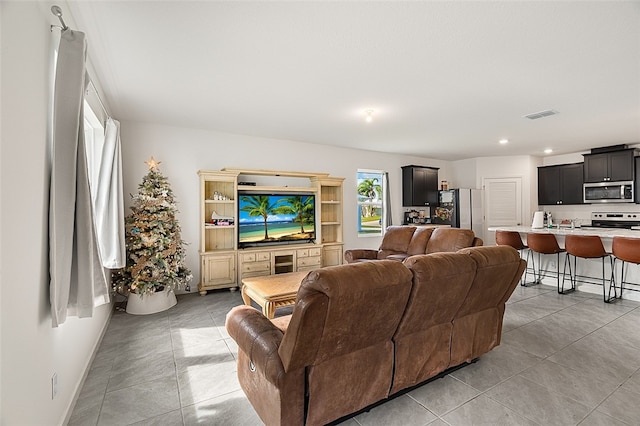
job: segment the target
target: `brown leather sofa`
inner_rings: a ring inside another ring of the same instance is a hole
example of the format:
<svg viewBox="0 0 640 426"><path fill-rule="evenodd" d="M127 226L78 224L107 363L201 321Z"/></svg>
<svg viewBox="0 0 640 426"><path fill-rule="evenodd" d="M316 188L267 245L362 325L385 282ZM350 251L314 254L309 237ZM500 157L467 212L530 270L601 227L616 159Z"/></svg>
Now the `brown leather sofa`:
<svg viewBox="0 0 640 426"><path fill-rule="evenodd" d="M454 252L463 248L483 245L483 240L475 235L472 230L456 228L436 228L405 226L390 226L386 230L379 250L367 249L354 249L345 251L344 258L347 263L351 263L369 260L380 260L384 259L401 260L413 255L441 252Z"/></svg>
<svg viewBox="0 0 640 426"><path fill-rule="evenodd" d="M500 342L505 303L515 288L526 265L515 249L507 246L489 246L464 249L456 253L437 253L410 257L404 263L388 260L348 264L311 271L301 284L292 315L270 321L251 306L236 306L227 315L226 328L238 345L238 376L242 389L264 423L268 425L319 425L328 423L358 411L463 363L469 362L497 346Z"/></svg>

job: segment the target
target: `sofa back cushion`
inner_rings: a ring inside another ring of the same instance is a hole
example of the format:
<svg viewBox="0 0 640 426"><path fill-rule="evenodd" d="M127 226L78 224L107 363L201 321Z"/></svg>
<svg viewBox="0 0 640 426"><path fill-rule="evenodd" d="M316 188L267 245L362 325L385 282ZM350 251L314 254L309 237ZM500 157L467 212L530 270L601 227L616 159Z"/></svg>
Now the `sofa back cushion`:
<svg viewBox="0 0 640 426"><path fill-rule="evenodd" d="M526 266L526 262L521 259L517 251L509 246L483 246L464 249L457 253L469 256L477 265L477 271L471 287L462 305L453 320L453 336L451 344L451 367L469 361L487 352L500 343L504 311L506 302L513 292Z"/></svg>
<svg viewBox="0 0 640 426"><path fill-rule="evenodd" d="M400 253L406 253L410 242L416 228L413 226L389 226L386 230L380 246L378 258L383 259L388 255Z"/></svg>
<svg viewBox="0 0 640 426"><path fill-rule="evenodd" d="M397 327L407 302L412 282L412 274L401 262L388 260L356 263L318 269L309 273L301 284L291 319L282 341L279 352L286 371L297 368L318 364L329 359L365 348L382 341L390 341Z"/></svg>
<svg viewBox="0 0 640 426"><path fill-rule="evenodd" d="M435 228L417 227L413 234L408 247L407 251L407 255L411 256L414 255L424 254L426 251L427 244Z"/></svg>
<svg viewBox="0 0 640 426"><path fill-rule="evenodd" d="M278 352L287 373L300 369L306 370L306 389L307 411L306 424L313 425L325 424L388 397L393 377L394 357L392 338L405 308L411 287L411 273L400 261L382 260L374 262L355 263L319 269L310 273L301 285L289 325L284 335Z"/></svg>
<svg viewBox="0 0 640 426"><path fill-rule="evenodd" d="M429 239L426 249L426 253L447 252L455 252L463 248L471 247L473 244L475 236L473 231L468 229L450 228L436 228Z"/></svg>
<svg viewBox="0 0 640 426"><path fill-rule="evenodd" d="M395 393L401 390L421 382L445 370L450 362L450 345L453 319L463 303L471 286L476 273L476 263L470 256L457 253L435 253L428 255L418 255L405 259L404 264L413 272L413 285L407 306L393 339L395 344L396 362L393 387L391 393Z"/></svg>
<svg viewBox="0 0 640 426"><path fill-rule="evenodd" d="M505 303L512 293L524 270L525 263L520 257L518 251L509 246L481 246L462 250L458 253L467 255L477 263L477 272L470 291L456 316L463 316L475 311L479 311Z"/></svg>

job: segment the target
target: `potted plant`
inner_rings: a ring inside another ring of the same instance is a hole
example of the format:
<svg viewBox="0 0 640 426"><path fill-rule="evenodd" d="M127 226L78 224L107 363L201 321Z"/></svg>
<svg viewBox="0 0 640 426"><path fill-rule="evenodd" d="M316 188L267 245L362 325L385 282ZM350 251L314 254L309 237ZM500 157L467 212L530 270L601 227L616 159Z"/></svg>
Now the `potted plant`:
<svg viewBox="0 0 640 426"><path fill-rule="evenodd" d="M174 290L182 288L189 290L188 283L192 277L191 271L185 266L185 243L181 238L180 227L176 217L177 210L172 190L167 179L158 169L159 163L152 158L147 162L149 170L139 186L139 193L132 196L131 214L125 218L126 263L125 267L114 272L112 282L115 291L128 296L126 312L133 314L151 314L168 309L177 303Z"/></svg>

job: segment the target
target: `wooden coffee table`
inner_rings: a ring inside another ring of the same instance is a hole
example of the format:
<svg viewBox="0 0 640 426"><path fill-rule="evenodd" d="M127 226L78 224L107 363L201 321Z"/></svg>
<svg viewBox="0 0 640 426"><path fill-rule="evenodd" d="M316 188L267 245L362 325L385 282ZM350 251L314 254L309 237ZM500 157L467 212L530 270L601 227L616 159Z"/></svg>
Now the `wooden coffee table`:
<svg viewBox="0 0 640 426"><path fill-rule="evenodd" d="M241 292L243 300L246 305L251 305L251 300L253 300L261 306L263 314L270 319L274 318L275 309L282 307L290 306L295 304L296 296L302 280L309 272L308 271L245 278L242 281L243 287Z"/></svg>

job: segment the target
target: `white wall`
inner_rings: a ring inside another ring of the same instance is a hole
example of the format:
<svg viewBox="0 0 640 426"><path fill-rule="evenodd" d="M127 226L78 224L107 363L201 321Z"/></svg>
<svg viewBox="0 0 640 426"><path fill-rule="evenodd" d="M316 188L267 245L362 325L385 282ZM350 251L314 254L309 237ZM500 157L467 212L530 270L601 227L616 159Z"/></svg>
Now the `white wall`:
<svg viewBox="0 0 640 426"><path fill-rule="evenodd" d="M506 156L504 157L482 157L451 162L450 167L451 182L449 186L456 187L483 188L483 180L489 178L520 177L522 182L522 219L524 224L528 222L537 208L537 168L543 160L538 157L528 156ZM485 233L482 237L489 243L494 240L485 229Z"/></svg>
<svg viewBox="0 0 640 426"><path fill-rule="evenodd" d="M131 122L121 122L125 194L136 194L138 185L148 170L144 162L152 156L161 161L160 170L168 178L177 199L183 239L191 244L187 247L187 264L193 271L192 292L199 281L198 255L199 233L199 189L198 170L218 170L225 167L235 168L325 172L336 177L344 177L344 234L345 248L379 248L380 237L357 237L356 173L359 168L389 171L394 224L401 224L403 219L401 166L411 164L440 167L439 179L448 179L448 162L423 158L340 148L297 142L221 133L209 131ZM127 204L131 198L127 196Z"/></svg>
<svg viewBox="0 0 640 426"><path fill-rule="evenodd" d="M37 2L2 2L0 6L1 24L1 111L0 180L2 199L0 214L0 280L0 425L62 425L111 312L109 305L99 308L92 319L70 318L56 330L51 325L48 285L48 179L47 122L49 97L50 25L56 20L49 10L51 3ZM51 376L55 371L58 375L59 392L55 399L51 400Z"/></svg>
<svg viewBox="0 0 640 426"><path fill-rule="evenodd" d="M481 182L478 186L477 165L477 159L473 158L474 159L466 159L452 162L450 168L450 178L448 183L450 188L462 188L481 189Z"/></svg>

